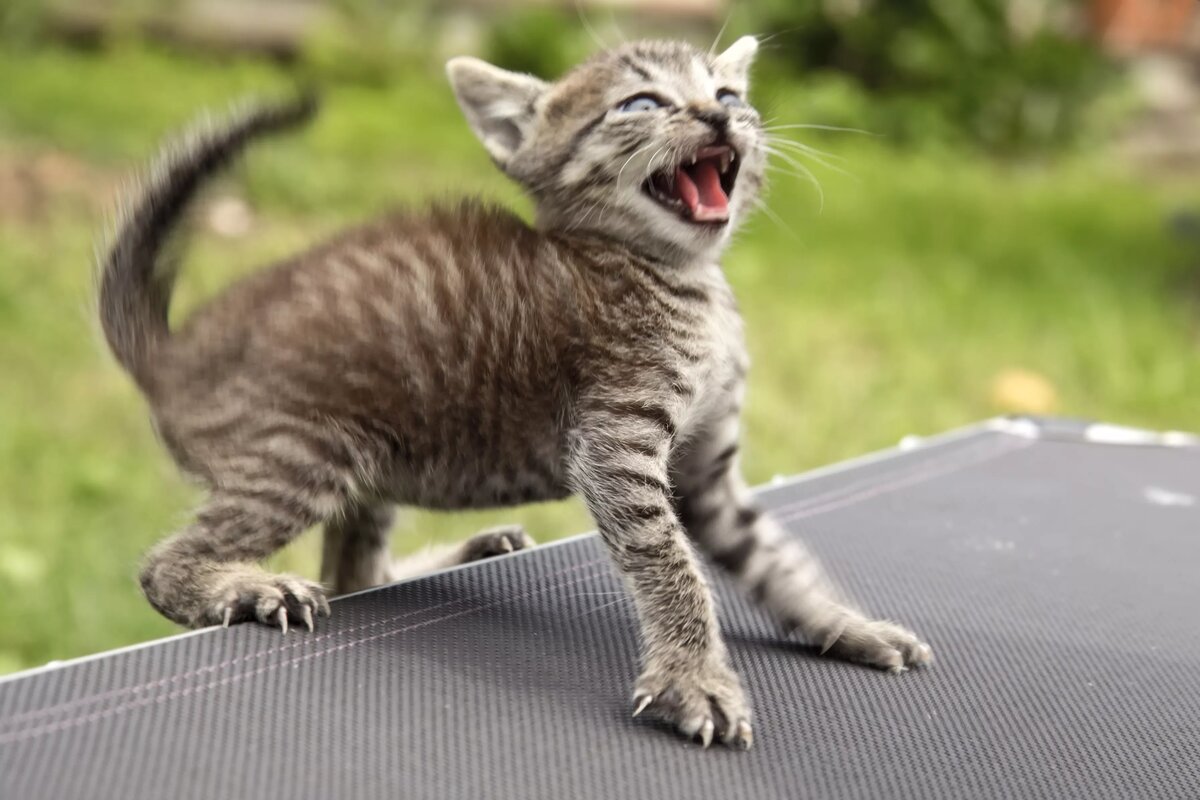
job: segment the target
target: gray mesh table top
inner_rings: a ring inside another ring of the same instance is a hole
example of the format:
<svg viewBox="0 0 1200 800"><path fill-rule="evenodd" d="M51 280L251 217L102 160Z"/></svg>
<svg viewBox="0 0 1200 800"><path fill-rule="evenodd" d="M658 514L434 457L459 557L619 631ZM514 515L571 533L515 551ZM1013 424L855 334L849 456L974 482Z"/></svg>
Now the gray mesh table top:
<svg viewBox="0 0 1200 800"><path fill-rule="evenodd" d="M938 655L933 668L896 676L829 660L778 635L767 618L716 578L722 627L755 709L755 747L745 753L684 742L650 722L630 719L630 692L636 669L636 625L630 603L597 538L587 536L341 599L315 633L287 635L252 625L206 631L0 680L0 798L15 800L90 798L625 798L1076 797L1081 798L1200 797L1200 447L1183 437L1157 439L1068 425L1029 422L986 426L765 488L761 498L789 529L804 535L847 591L869 610L901 620L925 635Z"/></svg>

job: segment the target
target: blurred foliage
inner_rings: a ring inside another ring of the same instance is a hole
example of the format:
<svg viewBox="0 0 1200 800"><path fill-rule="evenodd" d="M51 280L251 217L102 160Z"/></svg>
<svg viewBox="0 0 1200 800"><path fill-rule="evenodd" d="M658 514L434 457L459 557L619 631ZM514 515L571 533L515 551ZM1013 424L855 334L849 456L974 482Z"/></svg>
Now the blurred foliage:
<svg viewBox="0 0 1200 800"><path fill-rule="evenodd" d="M312 77L325 81L350 81L384 86L395 75L422 63L431 49L426 34L432 28L436 5L435 0L413 0L400 4L384 0L329 0L334 12L334 23L314 32L304 44L300 68Z"/></svg>
<svg viewBox="0 0 1200 800"><path fill-rule="evenodd" d="M4 0L0 5L0 47L16 47L25 46L37 39L42 32L45 19L45 6L41 0Z"/></svg>
<svg viewBox="0 0 1200 800"><path fill-rule="evenodd" d="M1068 144L1084 131L1092 103L1109 86L1116 71L1092 44L1068 34L1070 12L1081 4L1067 0L762 0L750 8L748 25L766 38L764 71L778 82L805 82L834 97L845 117L833 120L834 124L857 124L901 142L937 140L973 144L1001 153L1039 150Z"/></svg>
<svg viewBox="0 0 1200 800"><path fill-rule="evenodd" d="M536 7L516 11L501 17L489 26L483 49L483 57L499 66L549 79L559 76L591 54L597 47L586 35L584 18L554 7Z"/></svg>
<svg viewBox="0 0 1200 800"><path fill-rule="evenodd" d="M1116 71L1089 42L1069 34L1071 14L1080 10L1082 0L760 0L732 6L727 41L739 30L763 36L764 46L756 74L756 98L782 97L804 109L807 121L868 129L899 145L941 143L972 146L999 154L1047 152L1087 137L1116 105L1096 104L1097 98L1108 98ZM449 39L456 49L464 45L500 66L553 79L602 45L624 36L615 23L618 12L586 12L570 5L538 4L501 11L452 9L434 0L329 0L333 20L313 31L299 49L298 68L307 80L383 86L410 69L439 60ZM32 44L44 28L46 0L0 0L0 42ZM105 0L104 7L116 12L118 35L132 31L137 16L169 17L173 0ZM694 26L675 29L627 14L623 21L630 32L663 34L705 39ZM797 121L790 104L780 109L787 122ZM468 36L455 39L455 27L471 29Z"/></svg>

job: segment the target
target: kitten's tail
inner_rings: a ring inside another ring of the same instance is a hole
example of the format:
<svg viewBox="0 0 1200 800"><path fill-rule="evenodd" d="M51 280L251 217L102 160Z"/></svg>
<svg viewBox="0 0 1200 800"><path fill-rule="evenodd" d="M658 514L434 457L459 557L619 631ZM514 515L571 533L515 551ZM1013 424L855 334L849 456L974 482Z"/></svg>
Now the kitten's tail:
<svg viewBox="0 0 1200 800"><path fill-rule="evenodd" d="M315 94L306 92L286 101L269 104L246 105L221 122L206 119L180 140L167 146L142 181L122 202L115 234L99 265L99 311L102 330L115 357L144 391L150 392L155 352L169 336L168 313L176 269L175 259L165 258L163 252L180 217L203 183L237 156L251 141L265 134L287 130L312 118L317 107Z"/></svg>

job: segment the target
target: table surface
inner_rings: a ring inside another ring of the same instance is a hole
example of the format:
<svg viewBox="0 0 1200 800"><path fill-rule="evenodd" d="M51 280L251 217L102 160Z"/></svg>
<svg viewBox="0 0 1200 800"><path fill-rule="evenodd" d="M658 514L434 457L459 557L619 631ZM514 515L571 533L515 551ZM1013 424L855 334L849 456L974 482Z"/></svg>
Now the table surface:
<svg viewBox="0 0 1200 800"><path fill-rule="evenodd" d="M1158 439L1065 423L995 421L766 487L760 497L790 531L804 536L847 592L869 611L910 624L934 646L938 659L932 668L896 676L820 658L809 646L785 638L723 578L714 577L723 629L755 710L755 747L746 753L684 742L651 721L630 719L630 693L636 670L637 628L629 597L596 536L588 535L340 599L315 633L288 634L253 625L202 631L0 680L0 798L381 798L657 798L1046 797L1063 798L1200 797L1200 447L1185 437Z"/></svg>

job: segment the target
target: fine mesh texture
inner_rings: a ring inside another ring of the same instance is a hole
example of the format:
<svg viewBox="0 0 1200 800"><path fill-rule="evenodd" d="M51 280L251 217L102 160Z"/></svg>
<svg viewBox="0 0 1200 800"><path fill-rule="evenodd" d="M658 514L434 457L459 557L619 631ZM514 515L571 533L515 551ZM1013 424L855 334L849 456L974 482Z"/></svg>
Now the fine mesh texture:
<svg viewBox="0 0 1200 800"><path fill-rule="evenodd" d="M763 500L790 529L803 534L847 591L869 610L905 622L926 637L938 655L934 667L896 676L820 658L809 647L780 638L766 617L716 578L722 627L755 709L755 747L746 754L684 742L652 722L630 719L638 634L630 602L598 539L590 536L342 599L315 634L281 634L252 624L210 631L0 682L0 798L365 798L659 798L1044 797L1065 798L1200 797L1200 577L1200 449L1091 445L1063 436L1037 441L982 429L971 435L763 491Z"/></svg>

